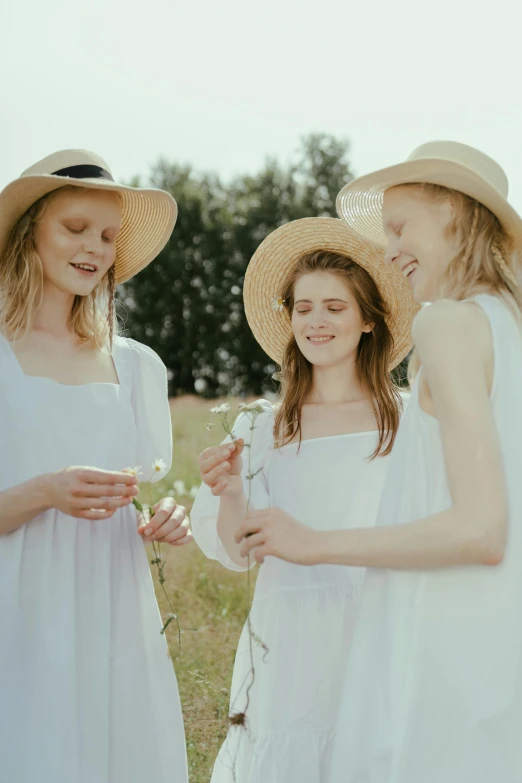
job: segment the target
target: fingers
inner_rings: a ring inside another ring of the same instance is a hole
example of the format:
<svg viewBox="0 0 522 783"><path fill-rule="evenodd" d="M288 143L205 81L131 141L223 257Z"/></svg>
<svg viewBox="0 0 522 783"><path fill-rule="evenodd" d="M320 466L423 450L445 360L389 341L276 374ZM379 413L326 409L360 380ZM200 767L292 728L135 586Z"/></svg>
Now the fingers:
<svg viewBox="0 0 522 783"><path fill-rule="evenodd" d="M212 488L220 478L229 471L231 466L229 461L225 461L220 464L215 468L207 473L203 475L203 482Z"/></svg>
<svg viewBox="0 0 522 783"><path fill-rule="evenodd" d="M211 494L215 496L221 495L227 488L228 484L227 480L222 478L217 481L211 488Z"/></svg>
<svg viewBox="0 0 522 783"><path fill-rule="evenodd" d="M262 532L258 532L249 536L249 537L245 539L240 551L241 557L246 557L254 548L262 546L265 542L265 537Z"/></svg>
<svg viewBox="0 0 522 783"><path fill-rule="evenodd" d="M250 537L254 534L260 532L262 528L261 519L251 519L250 513L245 520L235 533L235 540L237 544L240 544L243 538Z"/></svg>
<svg viewBox="0 0 522 783"><path fill-rule="evenodd" d="M189 530L186 535L182 538L177 540L178 541L170 542L173 546L180 547L190 543L194 540L192 532Z"/></svg>
<svg viewBox="0 0 522 783"><path fill-rule="evenodd" d="M124 485L134 486L138 484L138 480L136 476L129 473L119 471L109 471L93 468L83 468L78 471L78 479L82 482L92 484L98 484L115 485L119 484Z"/></svg>
<svg viewBox="0 0 522 783"><path fill-rule="evenodd" d="M232 455L235 450L235 446L232 444L227 444L216 448L213 453L204 458L200 458L200 471L205 480L208 474L219 466Z"/></svg>
<svg viewBox="0 0 522 783"><path fill-rule="evenodd" d="M112 498L103 497L99 498L87 498L77 503L78 511L89 510L94 510L101 509L109 511L128 505L132 502L132 499L127 497L123 498Z"/></svg>
<svg viewBox="0 0 522 783"><path fill-rule="evenodd" d="M189 529L188 520L185 520L178 528L165 534L160 540L162 542L173 544L186 538L191 533Z"/></svg>
<svg viewBox="0 0 522 783"><path fill-rule="evenodd" d="M90 510L80 511L74 514L74 518L86 519L90 520L103 519L107 519L113 516L116 510L94 510Z"/></svg>
<svg viewBox="0 0 522 783"><path fill-rule="evenodd" d="M178 531L180 527L186 520L186 512L185 508L181 506L177 506L164 522L159 524L155 521L158 514L155 514L151 521L145 526L140 527L139 532L144 536L145 540L150 540L163 541L168 536ZM176 538L185 534L183 528Z"/></svg>
<svg viewBox="0 0 522 783"><path fill-rule="evenodd" d="M139 488L135 485L117 485L97 484L83 483L77 488L72 490L72 495L76 497L129 497L131 498L139 494Z"/></svg>

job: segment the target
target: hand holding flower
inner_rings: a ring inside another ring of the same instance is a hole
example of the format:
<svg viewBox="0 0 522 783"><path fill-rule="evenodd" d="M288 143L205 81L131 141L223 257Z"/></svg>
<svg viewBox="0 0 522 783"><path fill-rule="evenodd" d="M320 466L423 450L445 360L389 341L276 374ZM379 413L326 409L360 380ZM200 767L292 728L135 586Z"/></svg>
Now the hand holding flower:
<svg viewBox="0 0 522 783"><path fill-rule="evenodd" d="M193 540L189 525L189 521L186 515L186 510L183 506L177 505L173 497L166 497L153 506L154 512L148 521L142 514L140 518L138 532L146 542L156 541L182 547Z"/></svg>
<svg viewBox="0 0 522 783"><path fill-rule="evenodd" d="M244 539L241 554L244 558L250 554L261 564L266 556L274 556L289 562L305 565L312 565L316 563L320 533L302 524L279 508L272 507L256 511L252 511L248 513L243 524L238 529L235 538L238 545Z"/></svg>
<svg viewBox="0 0 522 783"><path fill-rule="evenodd" d="M209 486L213 495L218 496L238 494L244 491L241 476L243 465L241 456L245 446L244 439L239 439L232 442L209 448L203 451L199 458L199 465L202 481Z"/></svg>

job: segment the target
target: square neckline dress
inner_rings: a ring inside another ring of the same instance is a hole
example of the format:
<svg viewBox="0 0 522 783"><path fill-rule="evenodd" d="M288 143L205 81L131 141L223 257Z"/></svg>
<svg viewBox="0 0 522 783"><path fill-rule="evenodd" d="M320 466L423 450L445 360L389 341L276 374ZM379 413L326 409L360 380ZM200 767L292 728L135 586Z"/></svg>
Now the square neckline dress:
<svg viewBox="0 0 522 783"><path fill-rule="evenodd" d="M105 520L75 519L53 508L0 539L0 783L144 783L187 783L187 772L183 725L178 690L159 614L145 548L137 530L136 510L129 504ZM0 335L0 490L5 490L34 477L74 465L89 465L113 471L140 464L147 471L155 459L162 458L169 467L172 455L171 429L165 366L152 350L130 339L115 337L113 357L119 383L62 384L49 378L25 375L7 339Z"/></svg>
<svg viewBox="0 0 522 783"><path fill-rule="evenodd" d="M250 694L247 728L231 727L215 763L211 783L328 783L328 771L337 725L337 714L349 647L357 617L364 569L341 566L300 566L268 556L260 566L250 615L253 631L268 646L268 653L254 643L256 679ZM270 401L262 400L263 413L257 418L251 448L252 490L251 507L258 509L276 506L310 527L327 530L351 526L373 526L389 457L381 457L368 461L378 442L378 432L352 433L303 441L299 450L296 444L275 448L273 436L274 414ZM195 540L208 557L216 559L231 570L243 570L227 554L216 531L219 502L203 484L190 514ZM249 635L245 626L236 653L231 689L230 714L244 710L250 670ZM250 420L242 413L234 426L234 435L250 443ZM243 477L247 493L248 458L244 458Z"/></svg>

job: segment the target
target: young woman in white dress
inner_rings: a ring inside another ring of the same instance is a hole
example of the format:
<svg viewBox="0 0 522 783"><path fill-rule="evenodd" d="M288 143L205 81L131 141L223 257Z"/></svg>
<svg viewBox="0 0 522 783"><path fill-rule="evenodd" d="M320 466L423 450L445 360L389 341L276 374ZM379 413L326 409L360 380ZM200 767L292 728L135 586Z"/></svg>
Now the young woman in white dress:
<svg viewBox="0 0 522 783"><path fill-rule="evenodd" d="M407 162L361 178L342 190L337 204L344 219L369 239L388 245L386 260L405 275L418 302L435 302L417 315L412 332L417 353L411 367L415 381L391 457L376 529L317 533L282 512L253 512L237 536L254 533L240 549L243 556L251 549L259 561L269 554L305 564L326 563L368 567L359 620L349 660L330 783L513 783L521 778L522 762L522 494L520 445L522 441L522 356L520 262L522 220L508 204L506 175L494 161L473 148L450 142L432 142L417 149Z"/></svg>
<svg viewBox="0 0 522 783"><path fill-rule="evenodd" d="M156 460L160 478L171 463L171 431L165 367L154 352L137 342L114 336L114 284L130 278L155 258L171 234L177 213L175 201L166 192L128 188L115 184L106 163L94 153L68 149L45 158L6 187L0 198L0 783L144 783L185 783L187 779L183 727L177 685L166 645L142 538L181 545L190 539L183 509L167 498L156 506L152 534L138 520L131 502L137 491L137 478L123 470L140 464L147 479Z"/></svg>
<svg viewBox="0 0 522 783"><path fill-rule="evenodd" d="M349 526L372 526L401 410L401 397L389 374L410 348L409 332L415 307L409 288L398 272L382 264L382 252L359 240L339 219L306 218L278 228L261 244L248 267L245 283L245 306L249 323L258 342L282 368L282 394L278 407L262 399L253 433L248 410L239 417L234 428L235 442L208 449L199 457L203 483L190 516L195 539L207 555L238 571L249 567L233 538L245 517L251 473L251 507L261 509L276 506L318 530ZM269 558L259 572L251 614L251 629L265 647L253 641L255 681L251 683L250 634L246 626L238 647L233 675L230 716L246 713L245 726L232 725L214 767L211 783L326 783L348 650L354 626L364 570L334 566L303 568Z"/></svg>

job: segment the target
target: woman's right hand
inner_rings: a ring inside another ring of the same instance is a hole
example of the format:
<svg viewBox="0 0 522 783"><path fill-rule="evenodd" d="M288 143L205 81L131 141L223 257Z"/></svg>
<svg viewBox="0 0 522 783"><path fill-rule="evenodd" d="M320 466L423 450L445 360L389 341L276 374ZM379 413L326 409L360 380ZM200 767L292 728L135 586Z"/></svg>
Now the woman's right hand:
<svg viewBox="0 0 522 783"><path fill-rule="evenodd" d="M210 489L214 496L225 496L240 495L243 491L243 484L241 476L243 465L241 455L245 446L243 438L230 443L226 443L219 446L208 448L202 452L199 458L199 467L202 480Z"/></svg>
<svg viewBox="0 0 522 783"><path fill-rule="evenodd" d="M45 484L45 492L49 508L55 508L72 517L87 519L105 519L111 517L117 509L130 504L134 496L138 494L138 480L136 476L125 472L110 471L87 467L68 467L43 477Z"/></svg>

